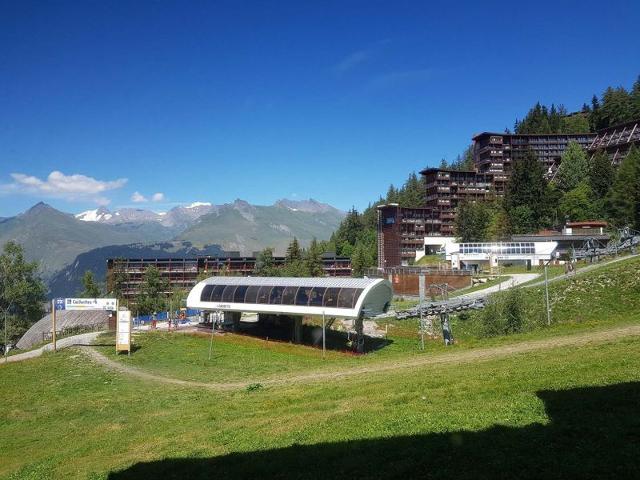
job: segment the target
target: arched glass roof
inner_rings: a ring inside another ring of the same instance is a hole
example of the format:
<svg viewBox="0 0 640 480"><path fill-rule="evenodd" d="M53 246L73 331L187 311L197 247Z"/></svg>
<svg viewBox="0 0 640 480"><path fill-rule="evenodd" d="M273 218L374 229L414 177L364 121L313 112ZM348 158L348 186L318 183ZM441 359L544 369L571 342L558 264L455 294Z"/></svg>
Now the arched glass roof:
<svg viewBox="0 0 640 480"><path fill-rule="evenodd" d="M357 316L365 303L367 296L374 298L383 298L382 306L376 310L387 308L391 298L391 288L387 281L379 279L327 278L259 277L211 277L195 286L188 298L188 307L216 310L271 312L295 314L317 314L324 313L348 317ZM368 313L373 309L365 309Z"/></svg>

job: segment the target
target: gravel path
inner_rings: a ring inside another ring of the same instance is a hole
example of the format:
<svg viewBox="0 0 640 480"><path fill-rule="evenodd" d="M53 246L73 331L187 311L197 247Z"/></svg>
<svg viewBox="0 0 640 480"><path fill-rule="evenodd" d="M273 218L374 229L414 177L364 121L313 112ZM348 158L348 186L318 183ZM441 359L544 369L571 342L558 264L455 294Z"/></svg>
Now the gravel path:
<svg viewBox="0 0 640 480"><path fill-rule="evenodd" d="M98 331L96 332L91 332L68 337L56 341L58 349L66 348L71 346L86 345L91 345L100 334L104 332ZM53 351L53 344L49 343L39 348L19 354L8 356L8 362L16 362L38 357L45 351ZM5 363L2 359L0 362Z"/></svg>
<svg viewBox="0 0 640 480"><path fill-rule="evenodd" d="M82 351L95 362L109 369L145 380L174 385L209 389L216 391L225 391L245 388L249 385L259 383L265 386L283 386L331 380L366 374L372 374L432 365L468 363L506 357L536 351L561 347L578 347L583 345L605 343L624 337L640 335L640 325L633 325L594 332L588 332L545 339L487 348L482 348L460 351L452 351L435 355L427 355L419 357L333 371L319 371L281 377L254 378L239 382L208 383L176 379L152 373L111 360L91 347L83 347Z"/></svg>
<svg viewBox="0 0 640 480"><path fill-rule="evenodd" d="M520 285L528 282L537 278L540 274L534 273L528 274L509 274L510 278L496 285L472 292L466 294L462 294L451 298L457 300L461 299L466 300L471 300L485 297L493 293Z"/></svg>

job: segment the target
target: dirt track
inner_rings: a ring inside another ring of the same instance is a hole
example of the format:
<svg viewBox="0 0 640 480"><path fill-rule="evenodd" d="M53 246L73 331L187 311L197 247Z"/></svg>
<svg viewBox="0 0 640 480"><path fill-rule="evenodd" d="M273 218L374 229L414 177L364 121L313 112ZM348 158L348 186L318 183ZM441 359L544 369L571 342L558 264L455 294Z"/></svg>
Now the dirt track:
<svg viewBox="0 0 640 480"><path fill-rule="evenodd" d="M109 359L91 347L81 347L83 352L97 363L109 369L145 380L180 386L203 388L218 391L224 391L245 388L249 385L259 383L265 386L281 386L331 380L358 375L384 372L429 365L463 363L508 357L512 355L560 347L575 347L583 345L604 343L624 337L640 335L640 324L595 332L588 332L533 341L529 341L489 348L482 348L431 355L352 368L347 368L329 372L325 371L309 372L302 374L295 374L282 378L271 377L261 378L252 378L241 382L221 383L211 383L183 380L154 374L134 367L130 367Z"/></svg>

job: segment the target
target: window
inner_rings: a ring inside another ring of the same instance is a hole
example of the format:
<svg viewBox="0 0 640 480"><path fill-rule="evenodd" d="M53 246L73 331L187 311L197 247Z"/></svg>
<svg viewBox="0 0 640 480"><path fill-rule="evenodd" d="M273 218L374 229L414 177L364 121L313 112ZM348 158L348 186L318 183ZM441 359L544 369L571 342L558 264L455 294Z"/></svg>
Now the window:
<svg viewBox="0 0 640 480"><path fill-rule="evenodd" d="M323 306L323 297L326 291L326 287L314 287L310 294L309 303L310 306Z"/></svg>
<svg viewBox="0 0 640 480"><path fill-rule="evenodd" d="M294 305L298 287L286 287L282 295L282 304L285 305Z"/></svg>
<svg viewBox="0 0 640 480"><path fill-rule="evenodd" d="M323 306L328 307L337 307L338 297L340 292L340 288L327 288L324 295Z"/></svg>
<svg viewBox="0 0 640 480"><path fill-rule="evenodd" d="M250 286L247 290L246 294L245 295L245 303L249 303L254 304L258 302L256 300L258 292L260 288L259 286Z"/></svg>
<svg viewBox="0 0 640 480"><path fill-rule="evenodd" d="M276 286L272 288L269 301L270 304L280 304L282 303L282 299L283 293L285 288L280 286Z"/></svg>
<svg viewBox="0 0 640 480"><path fill-rule="evenodd" d="M350 288L343 288L340 293L338 300L338 305L337 303L338 308L352 308L354 301L354 297L356 293L356 289Z"/></svg>
<svg viewBox="0 0 640 480"><path fill-rule="evenodd" d="M270 292L272 288L271 286L262 286L259 291L259 292L257 296L257 302L255 303L262 304L269 304Z"/></svg>
<svg viewBox="0 0 640 480"><path fill-rule="evenodd" d="M200 301L209 301L214 285L205 285L201 293Z"/></svg>
<svg viewBox="0 0 640 480"><path fill-rule="evenodd" d="M226 287L226 285L216 285L212 293L210 301L214 302L218 302L221 301L222 296L223 292Z"/></svg>
<svg viewBox="0 0 640 480"><path fill-rule="evenodd" d="M245 295L249 287L247 286L238 286L235 291L233 301L235 303L244 303Z"/></svg>
<svg viewBox="0 0 640 480"><path fill-rule="evenodd" d="M235 285L228 285L224 290L222 296L222 301L225 302L233 302L234 294L236 287Z"/></svg>
<svg viewBox="0 0 640 480"><path fill-rule="evenodd" d="M309 296L311 292L312 288L310 287L300 287L298 290L296 297L295 304L298 305L307 305L309 300Z"/></svg>

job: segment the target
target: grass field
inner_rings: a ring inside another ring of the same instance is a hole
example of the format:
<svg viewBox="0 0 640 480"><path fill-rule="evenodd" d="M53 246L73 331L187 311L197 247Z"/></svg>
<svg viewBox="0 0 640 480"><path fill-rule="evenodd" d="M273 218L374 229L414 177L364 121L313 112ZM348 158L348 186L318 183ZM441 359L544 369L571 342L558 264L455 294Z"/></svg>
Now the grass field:
<svg viewBox="0 0 640 480"><path fill-rule="evenodd" d="M453 360L457 353L496 346L521 345L534 340L597 331L640 322L639 259L601 269L551 286L554 317L553 326L508 336L484 339L475 336L468 320L456 319L453 325L458 344L446 349L440 341L429 341L425 353L418 350L417 321L388 320L390 344L372 353L359 357L331 351L323 362L318 349L233 335L214 338L214 359L207 361L209 340L207 336L155 333L135 338L139 348L130 356L117 356L119 363L173 378L211 382L284 377L305 372L327 372L413 359L440 358L438 363L299 384L240 388L222 391L147 381L94 364L83 352L68 350L0 368L0 424L0 477L12 479L285 478L594 478L639 477L640 336L620 337L575 347L546 349L470 360ZM534 287L525 293L536 301L543 290ZM113 359L113 345L96 348Z"/></svg>

